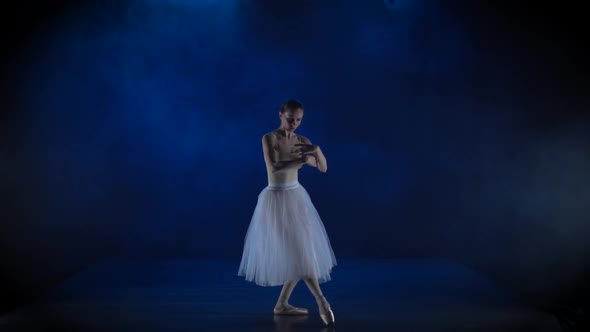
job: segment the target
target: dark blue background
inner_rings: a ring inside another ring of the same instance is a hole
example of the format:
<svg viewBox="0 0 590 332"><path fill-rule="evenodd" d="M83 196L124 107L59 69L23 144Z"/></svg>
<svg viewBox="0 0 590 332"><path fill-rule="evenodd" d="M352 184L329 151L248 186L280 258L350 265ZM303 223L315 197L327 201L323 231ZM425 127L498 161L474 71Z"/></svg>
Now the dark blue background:
<svg viewBox="0 0 590 332"><path fill-rule="evenodd" d="M451 257L532 294L563 294L587 274L590 248L588 219L590 157L587 64L574 11L550 7L505 7L454 1L238 1L154 0L67 3L41 8L36 15L24 7L17 11L20 30L6 44L3 66L1 171L3 276L15 298L25 289L43 288L101 258L119 255L146 257L214 257L238 259L257 196L267 183L260 137L279 126L278 108L286 98L298 98L306 107L300 132L323 149L330 166L326 175L305 166L299 174L325 224L337 257ZM26 25L18 15L30 19Z"/></svg>

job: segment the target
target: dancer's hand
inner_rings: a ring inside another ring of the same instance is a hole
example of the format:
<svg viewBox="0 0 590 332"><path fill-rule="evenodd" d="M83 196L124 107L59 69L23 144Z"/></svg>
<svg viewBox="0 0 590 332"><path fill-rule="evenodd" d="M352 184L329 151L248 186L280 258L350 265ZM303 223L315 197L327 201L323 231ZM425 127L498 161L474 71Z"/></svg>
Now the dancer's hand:
<svg viewBox="0 0 590 332"><path fill-rule="evenodd" d="M303 156L306 164L313 167L317 167L317 159L315 155L311 154L304 154Z"/></svg>
<svg viewBox="0 0 590 332"><path fill-rule="evenodd" d="M319 146L314 144L303 144L297 143L299 144L294 144L295 146L299 146L298 152L300 155L309 154L307 153L314 154L315 154L319 148Z"/></svg>

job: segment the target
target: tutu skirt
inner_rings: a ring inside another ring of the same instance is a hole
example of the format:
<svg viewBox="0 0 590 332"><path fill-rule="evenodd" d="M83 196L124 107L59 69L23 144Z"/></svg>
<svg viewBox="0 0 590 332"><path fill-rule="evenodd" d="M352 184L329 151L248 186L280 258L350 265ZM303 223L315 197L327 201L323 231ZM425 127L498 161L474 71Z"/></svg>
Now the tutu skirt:
<svg viewBox="0 0 590 332"><path fill-rule="evenodd" d="M331 269L337 264L328 236L318 213L311 201L310 196L297 180L288 183L280 184L270 184L259 194L257 203L245 237L242 257L238 272L238 275L261 286L276 286L281 285L288 281L308 277L317 278L319 283L329 281Z"/></svg>

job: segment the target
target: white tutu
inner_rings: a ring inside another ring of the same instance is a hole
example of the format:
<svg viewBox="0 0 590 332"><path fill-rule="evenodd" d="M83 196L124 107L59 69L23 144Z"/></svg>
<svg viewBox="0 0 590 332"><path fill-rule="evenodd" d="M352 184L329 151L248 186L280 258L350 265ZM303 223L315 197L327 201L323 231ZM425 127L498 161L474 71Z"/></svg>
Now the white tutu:
<svg viewBox="0 0 590 332"><path fill-rule="evenodd" d="M245 237L243 253L238 273L239 276L244 276L247 281L252 281L261 286L276 286L281 285L287 281L307 277L317 278L320 283L329 281L331 269L337 264L328 236L318 213L312 203L308 192L295 180L289 183L281 184L270 184L258 195L258 201Z"/></svg>

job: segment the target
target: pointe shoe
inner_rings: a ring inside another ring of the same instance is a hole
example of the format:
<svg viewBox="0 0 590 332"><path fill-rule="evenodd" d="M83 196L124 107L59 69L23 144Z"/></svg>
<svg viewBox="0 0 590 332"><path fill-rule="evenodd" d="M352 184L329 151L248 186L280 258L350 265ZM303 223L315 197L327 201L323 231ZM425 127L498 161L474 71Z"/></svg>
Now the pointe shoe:
<svg viewBox="0 0 590 332"><path fill-rule="evenodd" d="M324 296L321 296L320 301L318 301L318 304L320 312L320 316L325 325L330 325L335 323L335 317L333 312L331 309L330 304L329 304Z"/></svg>
<svg viewBox="0 0 590 332"><path fill-rule="evenodd" d="M299 308L289 304L278 307L275 307L273 311L275 315L308 315L308 309L304 308Z"/></svg>

